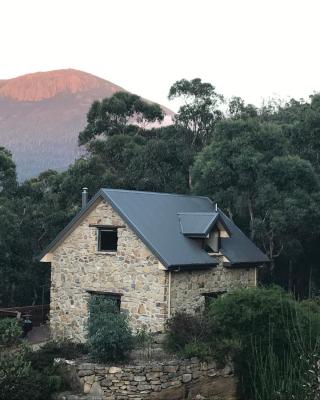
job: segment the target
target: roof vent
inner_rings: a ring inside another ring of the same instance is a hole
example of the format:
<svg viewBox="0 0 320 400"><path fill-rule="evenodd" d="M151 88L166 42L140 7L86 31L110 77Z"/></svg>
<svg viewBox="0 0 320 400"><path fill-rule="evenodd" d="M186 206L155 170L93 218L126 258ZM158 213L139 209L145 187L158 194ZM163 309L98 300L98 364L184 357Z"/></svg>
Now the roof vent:
<svg viewBox="0 0 320 400"><path fill-rule="evenodd" d="M84 187L82 190L82 208L83 208L87 205L88 201L88 188Z"/></svg>

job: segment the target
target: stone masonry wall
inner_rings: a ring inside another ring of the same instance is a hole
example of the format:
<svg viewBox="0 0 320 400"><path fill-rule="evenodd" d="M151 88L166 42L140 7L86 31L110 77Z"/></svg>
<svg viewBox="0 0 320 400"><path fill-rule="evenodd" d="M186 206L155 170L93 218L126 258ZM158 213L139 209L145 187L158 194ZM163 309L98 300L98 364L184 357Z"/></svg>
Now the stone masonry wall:
<svg viewBox="0 0 320 400"><path fill-rule="evenodd" d="M69 377L73 390L100 400L127 400L131 399L166 400L199 399L222 400L235 400L237 379L234 377L232 365L226 365L223 369L219 369L214 361L208 362L201 362L196 358L189 360L177 360L162 362L155 362L138 365L109 366L90 363L73 362L60 360L60 364L65 367L62 370L65 376ZM73 399L78 398L76 395Z"/></svg>
<svg viewBox="0 0 320 400"><path fill-rule="evenodd" d="M203 293L219 292L223 292L234 288L256 286L255 268L227 268L223 266L221 261L218 267L207 269L180 272L171 272L171 315L178 311L197 312L203 309L205 300Z"/></svg>
<svg viewBox="0 0 320 400"><path fill-rule="evenodd" d="M85 341L88 312L87 306L90 295L87 290L121 293L121 310L129 313L131 326L135 329L140 328L144 325L153 332L163 331L167 312L166 294L167 288L167 274L159 262L112 208L113 207L100 200L96 207L80 221L78 225L53 252L53 259L51 265L51 291L50 324L51 332L54 339L64 339L68 338L78 341ZM111 225L123 226L118 229L118 252L97 252L97 227L89 227L90 224Z"/></svg>

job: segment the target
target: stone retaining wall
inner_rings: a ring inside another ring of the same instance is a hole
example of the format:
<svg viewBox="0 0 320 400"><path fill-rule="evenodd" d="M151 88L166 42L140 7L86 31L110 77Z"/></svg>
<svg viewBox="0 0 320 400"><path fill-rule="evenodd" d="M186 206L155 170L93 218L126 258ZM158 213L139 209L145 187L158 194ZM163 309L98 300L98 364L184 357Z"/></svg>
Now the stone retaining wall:
<svg viewBox="0 0 320 400"><path fill-rule="evenodd" d="M178 360L162 362L156 362L140 365L109 366L90 363L83 363L62 361L63 366L67 369L73 389L89 396L106 400L127 400L131 399L170 400L195 399L226 400L236 400L236 379L231 365L226 365L223 369L219 369L214 361L210 362L201 362L196 357L189 360Z"/></svg>

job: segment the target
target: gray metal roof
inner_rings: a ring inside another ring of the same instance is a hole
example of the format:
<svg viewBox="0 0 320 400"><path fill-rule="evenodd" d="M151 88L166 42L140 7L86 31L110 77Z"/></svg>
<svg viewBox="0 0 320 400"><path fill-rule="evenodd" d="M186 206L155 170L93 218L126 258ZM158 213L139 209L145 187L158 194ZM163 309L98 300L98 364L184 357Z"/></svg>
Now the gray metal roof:
<svg viewBox="0 0 320 400"><path fill-rule="evenodd" d="M193 237L206 237L217 220L220 215L216 212L210 213L198 212L190 212L186 213L178 213L181 228L181 232L186 236Z"/></svg>
<svg viewBox="0 0 320 400"><path fill-rule="evenodd" d="M202 216L210 214L212 218L207 220L213 222L213 214L217 214L231 234L231 238L221 238L222 245L221 252L229 259L231 264L257 264L270 261L219 209L217 213L211 200L206 197L134 191L115 189L101 189L88 204L70 223L45 250L40 257L44 255L57 246L60 240L71 230L74 225L99 197L104 198L119 214L131 228L167 268L187 266L191 267L212 266L217 265L218 261L214 256L210 256L206 251L202 249L201 241L187 237L182 233L180 222L181 215L200 213ZM203 229L205 225L204 218L198 224L197 229ZM187 223L188 230L190 225L190 219Z"/></svg>

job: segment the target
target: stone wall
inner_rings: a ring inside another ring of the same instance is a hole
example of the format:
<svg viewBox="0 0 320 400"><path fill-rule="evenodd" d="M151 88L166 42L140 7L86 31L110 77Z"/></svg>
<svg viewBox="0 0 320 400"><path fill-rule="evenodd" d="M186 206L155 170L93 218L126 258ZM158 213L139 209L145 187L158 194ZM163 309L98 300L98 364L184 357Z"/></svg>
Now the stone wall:
<svg viewBox="0 0 320 400"><path fill-rule="evenodd" d="M224 267L221 259L219 266L213 268L171 273L171 313L173 314L178 311L197 312L203 309L205 300L204 293L210 293L214 292L219 293L235 288L244 287L256 286L256 273L255 268L230 268Z"/></svg>
<svg viewBox="0 0 320 400"><path fill-rule="evenodd" d="M70 338L79 341L85 340L88 311L87 306L90 295L88 291L98 291L118 293L122 294L121 301L121 311L129 313L131 326L135 329L140 328L145 325L154 332L163 331L165 320L167 316L167 275L158 259L154 257L144 244L132 231L112 208L103 201L99 201L95 207L81 220L75 228L53 252L53 259L51 263L51 300L50 323L51 332L54 339ZM97 252L97 228L90 225L119 225L118 232L118 252Z"/></svg>
<svg viewBox="0 0 320 400"><path fill-rule="evenodd" d="M196 358L189 360L177 360L162 362L156 362L140 365L108 366L90 363L69 362L64 364L63 372L69 379L74 390L97 399L114 400L144 399L153 400L208 399L213 400L236 400L236 387L237 381L233 373L232 365L227 365L223 369L219 369L214 361L210 362L201 362Z"/></svg>

